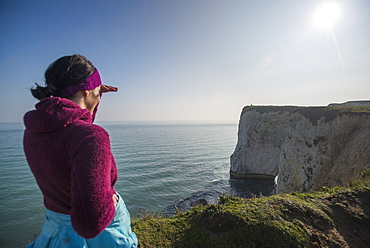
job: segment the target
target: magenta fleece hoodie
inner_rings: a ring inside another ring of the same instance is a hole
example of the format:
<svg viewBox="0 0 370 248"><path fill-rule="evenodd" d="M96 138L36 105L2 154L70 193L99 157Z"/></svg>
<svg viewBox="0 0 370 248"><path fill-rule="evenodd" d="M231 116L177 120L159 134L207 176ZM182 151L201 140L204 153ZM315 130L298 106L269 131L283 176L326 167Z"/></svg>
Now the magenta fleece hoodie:
<svg viewBox="0 0 370 248"><path fill-rule="evenodd" d="M115 210L112 197L115 192L114 187L117 180L117 171L115 161L111 151L109 135L103 128L92 123L92 114L86 109L82 109L75 103L67 99L56 97L51 97L42 100L36 105L36 109L25 114L24 121L26 129L24 135L24 150L27 161L40 189L43 193L45 208L55 212L70 215L73 228L80 235L85 238L92 238L96 236L108 226L114 218Z"/></svg>

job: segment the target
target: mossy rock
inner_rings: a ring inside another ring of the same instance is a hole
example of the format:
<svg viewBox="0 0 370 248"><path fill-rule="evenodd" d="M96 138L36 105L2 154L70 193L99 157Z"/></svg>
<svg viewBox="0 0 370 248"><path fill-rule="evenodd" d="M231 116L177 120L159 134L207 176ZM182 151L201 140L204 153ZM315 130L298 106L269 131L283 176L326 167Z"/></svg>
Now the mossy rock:
<svg viewBox="0 0 370 248"><path fill-rule="evenodd" d="M352 247L360 248L365 247L370 247L370 187L366 186L370 177L370 168L352 183L357 186L349 188L333 188L323 187L323 191L301 194L293 192L291 193L251 199L244 199L237 197L221 196L219 204L206 206L200 205L188 211L179 213L168 218L149 214L145 214L133 220L133 230L137 234L141 247L199 247L212 248L225 247L229 248L238 247Z"/></svg>

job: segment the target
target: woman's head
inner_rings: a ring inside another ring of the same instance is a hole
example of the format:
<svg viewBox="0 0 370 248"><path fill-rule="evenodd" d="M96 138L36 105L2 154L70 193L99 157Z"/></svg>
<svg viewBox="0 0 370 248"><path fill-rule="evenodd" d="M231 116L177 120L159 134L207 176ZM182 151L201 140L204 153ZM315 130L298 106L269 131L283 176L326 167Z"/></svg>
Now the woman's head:
<svg viewBox="0 0 370 248"><path fill-rule="evenodd" d="M61 57L55 61L49 66L45 72L45 82L46 86L44 87L37 85L35 89L31 89L31 92L34 97L40 100L52 96L58 96L58 92L68 87L80 84L94 73L96 69L93 65L88 59L81 55L76 54L74 55ZM73 96L65 96L69 98Z"/></svg>

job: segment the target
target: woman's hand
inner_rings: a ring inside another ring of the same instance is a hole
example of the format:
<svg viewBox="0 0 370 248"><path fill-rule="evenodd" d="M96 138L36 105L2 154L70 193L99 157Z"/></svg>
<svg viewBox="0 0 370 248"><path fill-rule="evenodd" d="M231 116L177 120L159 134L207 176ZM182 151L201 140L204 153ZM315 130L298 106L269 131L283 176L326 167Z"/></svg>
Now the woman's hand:
<svg viewBox="0 0 370 248"><path fill-rule="evenodd" d="M117 92L118 90L118 88L116 87L102 84L100 89L100 93L113 92Z"/></svg>
<svg viewBox="0 0 370 248"><path fill-rule="evenodd" d="M118 197L116 194L113 194L113 197L112 197L115 208L116 207L118 203L119 198Z"/></svg>

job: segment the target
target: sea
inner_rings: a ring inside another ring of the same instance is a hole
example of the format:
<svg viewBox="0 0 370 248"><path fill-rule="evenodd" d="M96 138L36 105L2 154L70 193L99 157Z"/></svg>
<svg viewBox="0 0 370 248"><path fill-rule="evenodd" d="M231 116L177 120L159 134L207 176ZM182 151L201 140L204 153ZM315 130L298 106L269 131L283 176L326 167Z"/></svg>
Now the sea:
<svg viewBox="0 0 370 248"><path fill-rule="evenodd" d="M176 209L186 206L190 206L194 200L203 197L216 202L220 194L238 195L248 197L254 195L268 195L272 189L270 181L229 179L230 157L234 150L237 142L238 123L222 121L160 121L155 122L102 122L96 123L109 131L112 150L115 157L118 170L119 178L115 188L124 199L133 218L146 213L161 214L165 216L169 216L175 213ZM22 123L0 123L0 201L1 205L0 220L0 248L24 247L40 233L44 218L45 210L41 193L27 164L23 151L22 142L24 127Z"/></svg>

